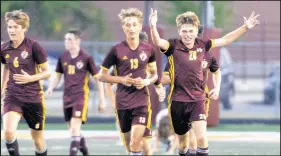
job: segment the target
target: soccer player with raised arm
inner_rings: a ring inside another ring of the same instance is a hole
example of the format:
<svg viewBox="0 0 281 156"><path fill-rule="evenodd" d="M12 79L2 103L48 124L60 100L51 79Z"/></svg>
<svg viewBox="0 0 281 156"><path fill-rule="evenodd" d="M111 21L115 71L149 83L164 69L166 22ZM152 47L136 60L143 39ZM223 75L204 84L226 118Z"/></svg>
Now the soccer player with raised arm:
<svg viewBox="0 0 281 156"><path fill-rule="evenodd" d="M189 154L188 147L188 135L187 133L191 127L193 127L197 141L198 148L196 154L199 155L208 155L209 151L208 146L208 142L206 130L207 126L206 119L206 114L204 106L205 93L203 83L203 70L202 66L205 54L209 52L211 48L227 45L232 42L260 22L256 18L260 15L255 15L254 11L248 19L244 17L244 25L221 38L205 40L197 38L198 30L200 22L196 14L190 11L184 13L177 16L176 22L180 39L168 39L170 40L161 39L156 29L157 17L157 10L151 9L150 22L150 26L151 36L154 43L161 48L161 51L167 56L170 67L171 89L168 99L169 103L168 106L174 131L178 135L179 145L179 155L185 155ZM211 99L217 99L219 92L219 86L215 86L209 93Z"/></svg>

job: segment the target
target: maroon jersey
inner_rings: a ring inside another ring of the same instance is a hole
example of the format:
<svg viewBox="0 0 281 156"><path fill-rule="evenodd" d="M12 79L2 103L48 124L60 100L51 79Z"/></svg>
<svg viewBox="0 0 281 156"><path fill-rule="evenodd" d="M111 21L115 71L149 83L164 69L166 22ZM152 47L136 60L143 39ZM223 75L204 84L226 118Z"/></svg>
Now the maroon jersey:
<svg viewBox="0 0 281 156"><path fill-rule="evenodd" d="M81 98L85 100L86 101L88 100L89 92L89 85L88 87L89 79L89 73L95 77L97 76L98 72L94 62L93 57L85 53L81 50L80 49L78 56L75 58L71 58L71 54L67 51L61 54L61 56L59 57L56 69L57 74L58 73L63 73L64 75L65 84L64 89L64 106L65 108L73 106L75 103L71 102L73 101Z"/></svg>
<svg viewBox="0 0 281 156"><path fill-rule="evenodd" d="M205 56L203 62L202 60L203 76L203 85L206 85L208 77L208 72L209 70L213 73L217 71L219 68L219 66L215 57L210 53L205 53ZM164 72L165 74L169 74L170 72L169 63L167 63L165 67Z"/></svg>
<svg viewBox="0 0 281 156"><path fill-rule="evenodd" d="M193 48L189 49L183 44L181 40L177 39L169 39L168 41L170 45L168 49L164 53L168 58L170 69L171 87L171 91L169 96L169 100L184 102L194 102L204 100L205 96L204 91L203 76L203 72L202 63L205 58L205 54L211 49L212 45L212 40L207 40L207 41L197 38L196 39Z"/></svg>
<svg viewBox="0 0 281 156"><path fill-rule="evenodd" d="M142 42L140 42L138 47L134 50L130 49L130 48L125 40L112 47L110 51L105 58L102 64L101 68L108 70L111 66L115 65L115 71L118 76L125 76L132 73L132 78L140 77L144 79L146 78L146 70L148 63L155 62L155 51L153 45ZM148 89L149 88L145 87L139 90L133 85L128 87L122 84L118 84L116 94L116 109L126 109L133 108L141 106L146 106L148 103L149 97Z"/></svg>
<svg viewBox="0 0 281 156"><path fill-rule="evenodd" d="M207 85L208 75L209 71L213 73L217 71L219 69L219 65L215 57L210 53L206 53L205 56L204 60L202 61L203 75L203 84L205 87L205 91L208 92L209 92L208 86Z"/></svg>
<svg viewBox="0 0 281 156"><path fill-rule="evenodd" d="M15 97L19 100L23 102L38 103L42 102L43 89L40 83L40 81L36 81L25 84L16 84L13 78L13 74L21 74L21 70L23 70L29 74L29 75L33 75L37 74L39 70L39 66L47 62L46 54L42 47L35 41L27 37L25 37L22 43L16 48L12 48L12 41L9 41L1 45L1 62L8 65L9 71L9 79L7 85L6 95Z"/></svg>

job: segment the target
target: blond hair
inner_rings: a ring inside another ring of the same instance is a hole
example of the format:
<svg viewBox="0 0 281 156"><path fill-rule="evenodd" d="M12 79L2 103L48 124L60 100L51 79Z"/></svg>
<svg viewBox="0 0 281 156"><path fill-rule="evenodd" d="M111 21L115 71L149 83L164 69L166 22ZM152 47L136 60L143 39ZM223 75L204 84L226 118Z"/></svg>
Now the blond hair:
<svg viewBox="0 0 281 156"><path fill-rule="evenodd" d="M5 15L5 20L6 24L7 24L9 20L13 20L18 24L22 26L22 28L24 28L28 29L30 25L30 19L28 15L26 14L28 13L26 13L21 10L15 10L11 12L6 12Z"/></svg>
<svg viewBox="0 0 281 156"><path fill-rule="evenodd" d="M142 23L143 19L143 14L139 9L135 8L131 8L127 9L122 9L120 14L118 15L123 25L123 20L127 17L133 17L131 16L137 17L140 23Z"/></svg>
<svg viewBox="0 0 281 156"><path fill-rule="evenodd" d="M197 15L194 12L188 11L184 13L177 16L176 19L176 23L179 30L180 28L183 24L190 24L198 28L200 24L200 20L199 20Z"/></svg>

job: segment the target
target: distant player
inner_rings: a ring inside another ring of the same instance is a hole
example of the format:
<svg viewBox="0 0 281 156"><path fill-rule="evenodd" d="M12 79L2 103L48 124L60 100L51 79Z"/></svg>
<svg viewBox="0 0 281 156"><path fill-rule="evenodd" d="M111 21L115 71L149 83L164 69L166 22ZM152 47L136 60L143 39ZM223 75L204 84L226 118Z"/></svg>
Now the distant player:
<svg viewBox="0 0 281 156"><path fill-rule="evenodd" d="M126 40L119 43L111 48L111 49L102 63L100 80L109 83L118 83L116 94L116 113L117 113L121 131L126 139L131 141L126 144L132 155L142 155L142 139L146 128L150 128L151 114L152 113L149 95L150 95L147 86L154 83L157 79L157 68L155 58L155 50L153 45L142 42L139 39L139 34L142 29L142 21L143 19L142 12L135 8L131 8L127 9L122 9L119 15L122 25L123 30L126 36ZM112 76L106 72L111 66L115 67L116 76ZM147 71L151 74L147 79Z"/></svg>
<svg viewBox="0 0 281 156"><path fill-rule="evenodd" d="M16 132L20 118L25 118L26 121L30 129L31 135L36 149L35 154L38 156L47 156L47 146L43 134L45 124L46 112L46 107L44 101L44 96L43 89L40 83L40 80L48 78L50 74L48 67L46 54L42 47L35 41L25 36L25 32L29 30L30 20L28 14L20 10L17 10L10 12L5 13L5 21L7 25L7 31L11 41L1 44L1 61L4 65L3 75L3 79L1 87L1 98L4 98L4 102L2 114L3 114L3 124L4 138L6 141L6 146L10 155L15 156L19 156L19 148L16 136Z"/></svg>
<svg viewBox="0 0 281 156"><path fill-rule="evenodd" d="M90 76L96 79L98 86L100 102L99 105L99 111L103 111L105 106L102 102L104 97L103 84L97 80L98 75L98 71L96 67L94 62L93 57L86 53L80 48L81 38L81 31L77 29L71 29L66 33L65 38L65 45L66 51L59 57L56 69L57 75L48 89L46 94L51 95L53 90L59 83L63 74L64 78L64 83L65 83L63 99L64 116L65 120L68 124L71 135L72 136L69 154L73 156L77 155L78 149L81 151L84 156L88 155L88 150L86 145L86 141L81 132L81 124L85 124L87 119L87 115L89 98L89 82Z"/></svg>

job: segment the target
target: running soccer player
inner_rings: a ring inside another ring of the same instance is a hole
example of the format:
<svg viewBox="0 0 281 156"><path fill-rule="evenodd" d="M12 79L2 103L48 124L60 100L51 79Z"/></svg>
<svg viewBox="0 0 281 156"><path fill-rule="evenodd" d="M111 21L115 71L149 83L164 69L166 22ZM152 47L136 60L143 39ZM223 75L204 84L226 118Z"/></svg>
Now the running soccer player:
<svg viewBox="0 0 281 156"><path fill-rule="evenodd" d="M86 123L87 117L88 106L89 96L89 82L90 74L97 81L99 93L99 105L98 107L100 112L104 111L105 106L102 102L104 97L104 93L103 84L98 81L98 71L96 67L92 56L83 51L80 47L82 32L77 29L71 29L66 33L65 38L65 45L66 51L59 57L56 69L57 75L48 89L46 94L51 95L53 90L59 83L63 74L65 80L64 83L65 83L63 99L64 117L65 120L68 124L71 135L71 142L69 152L70 155L73 156L77 155L78 149L81 151L84 156L88 155L88 149L86 145L85 137L81 133L81 125Z"/></svg>
<svg viewBox="0 0 281 156"><path fill-rule="evenodd" d="M4 138L6 141L6 146L10 155L15 156L19 156L19 145L16 136L16 132L20 119L23 117L26 121L30 129L31 136L33 140L36 149L35 154L39 156L47 156L47 146L44 137L43 132L45 124L46 112L46 107L44 101L44 95L43 88L40 82L40 80L50 77L50 73L48 67L46 54L42 47L34 40L24 35L29 30L30 20L28 14L20 10L13 10L15 11L5 13L5 20L10 41L6 42L1 45L1 62L4 64L3 77L1 88L1 98L4 98L3 112L3 124Z"/></svg>
<svg viewBox="0 0 281 156"><path fill-rule="evenodd" d="M132 155L142 155L142 147L141 142L146 128L150 128L151 120L151 107L149 93L147 86L154 83L157 79L157 68L155 58L155 50L153 45L142 42L139 39L139 34L142 29L142 24L143 16L141 11L135 8L130 8L128 9L122 9L119 15L122 25L123 30L126 36L126 40L119 43L111 48L110 52L107 55L102 64L100 74L101 72L100 80L109 83L118 83L116 94L116 113L117 113L121 131L126 139L130 141L128 146ZM116 76L112 76L106 72L111 66L115 67ZM147 69L150 74L149 78L146 77Z"/></svg>

